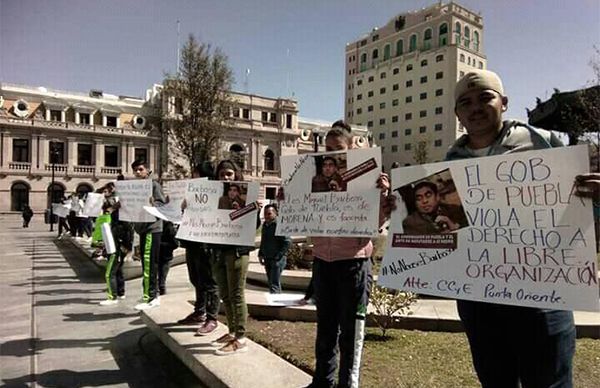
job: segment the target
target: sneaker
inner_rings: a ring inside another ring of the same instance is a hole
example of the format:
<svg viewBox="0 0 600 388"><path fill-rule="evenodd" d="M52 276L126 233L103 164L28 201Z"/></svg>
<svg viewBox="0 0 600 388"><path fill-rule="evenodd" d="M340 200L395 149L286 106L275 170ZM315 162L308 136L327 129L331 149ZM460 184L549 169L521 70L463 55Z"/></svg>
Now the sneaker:
<svg viewBox="0 0 600 388"><path fill-rule="evenodd" d="M201 324L205 322L206 320L206 315L198 313L199 312L194 311L184 318L177 321L178 324L187 325L192 325Z"/></svg>
<svg viewBox="0 0 600 388"><path fill-rule="evenodd" d="M243 353L247 351L248 347L244 339L238 339L234 338L234 339L227 343L226 345L215 351L215 354L221 356L225 356L234 354L239 353Z"/></svg>
<svg viewBox="0 0 600 388"><path fill-rule="evenodd" d="M100 302L99 305L104 306L110 306L118 304L118 300L114 299L107 299Z"/></svg>
<svg viewBox="0 0 600 388"><path fill-rule="evenodd" d="M122 295L118 296L118 299L121 300L125 300L126 298L126 296L125 295Z"/></svg>
<svg viewBox="0 0 600 388"><path fill-rule="evenodd" d="M159 298L155 298L145 303L140 303L135 306L134 308L137 310L145 310L156 307L160 306L160 302Z"/></svg>
<svg viewBox="0 0 600 388"><path fill-rule="evenodd" d="M211 346L216 347L221 347L227 344L233 340L235 340L235 337L231 334L228 333L211 342Z"/></svg>
<svg viewBox="0 0 600 388"><path fill-rule="evenodd" d="M196 335L206 335L212 333L218 326L218 325L217 321L213 320L208 320L201 326L200 326L196 332Z"/></svg>

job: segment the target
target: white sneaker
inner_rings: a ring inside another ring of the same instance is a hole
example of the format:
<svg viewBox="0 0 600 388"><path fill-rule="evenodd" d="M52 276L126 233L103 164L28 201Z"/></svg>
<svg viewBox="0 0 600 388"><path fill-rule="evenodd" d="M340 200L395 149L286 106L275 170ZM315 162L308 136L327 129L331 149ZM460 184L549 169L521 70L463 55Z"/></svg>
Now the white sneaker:
<svg viewBox="0 0 600 388"><path fill-rule="evenodd" d="M126 298L126 296L124 295L122 295L117 297L119 298L117 299L121 300L125 300Z"/></svg>
<svg viewBox="0 0 600 388"><path fill-rule="evenodd" d="M102 306L110 306L118 304L118 300L114 299L108 299L101 301L99 304Z"/></svg>
<svg viewBox="0 0 600 388"><path fill-rule="evenodd" d="M141 303L136 305L135 308L137 310L145 310L156 307L160 306L160 301L158 297L146 303Z"/></svg>

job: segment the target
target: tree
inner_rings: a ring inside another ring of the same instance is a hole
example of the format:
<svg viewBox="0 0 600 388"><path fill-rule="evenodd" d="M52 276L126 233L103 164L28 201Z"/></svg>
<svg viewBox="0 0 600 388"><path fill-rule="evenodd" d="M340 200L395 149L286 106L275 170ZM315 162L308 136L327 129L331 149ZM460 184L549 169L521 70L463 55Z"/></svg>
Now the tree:
<svg viewBox="0 0 600 388"><path fill-rule="evenodd" d="M191 34L181 51L180 71L174 75L167 75L164 83L163 98L167 105L163 119L166 131L162 133L167 136L168 161L172 169L169 173L178 176L185 175L188 168L206 160L217 158L219 141L224 128L229 124L231 97L229 92L233 83L233 73L229 67L226 55L218 48L212 50L210 45L198 42Z"/></svg>

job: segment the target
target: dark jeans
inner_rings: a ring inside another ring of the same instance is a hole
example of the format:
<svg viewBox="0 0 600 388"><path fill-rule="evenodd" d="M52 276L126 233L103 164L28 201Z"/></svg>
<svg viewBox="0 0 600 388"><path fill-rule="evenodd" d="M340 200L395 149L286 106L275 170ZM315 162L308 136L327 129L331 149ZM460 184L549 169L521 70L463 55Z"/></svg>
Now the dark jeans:
<svg viewBox="0 0 600 388"><path fill-rule="evenodd" d="M371 261L367 258L348 259L330 262L315 258L313 265L313 275L317 312L317 334L315 347L316 359L316 368L312 383L314 387L334 387L335 371L337 363L336 347L339 343L340 357L338 387L358 387L359 381L359 372L364 336L365 321L371 280Z"/></svg>
<svg viewBox="0 0 600 388"><path fill-rule="evenodd" d="M163 233L159 232L155 233L140 234L140 250L142 257L143 281L143 301L148 302L156 298L158 291L158 268L160 245L162 234Z"/></svg>
<svg viewBox="0 0 600 388"><path fill-rule="evenodd" d="M126 253L122 251L120 245L116 244L116 252L109 257L105 272L105 277L107 288L108 299L115 299L119 296L125 296L125 283L122 269Z"/></svg>
<svg viewBox="0 0 600 388"><path fill-rule="evenodd" d="M185 245L186 249L186 262L190 281L194 287L196 299L194 307L195 312L206 316L208 320L212 320L216 321L220 305L220 301L217 284L212 274L211 265L211 258L209 250L204 247L202 243L198 243L186 241Z"/></svg>
<svg viewBox="0 0 600 388"><path fill-rule="evenodd" d="M219 293L225 307L229 332L237 338L241 338L245 337L247 317L248 313L247 306L245 300L245 292L246 278L249 261L249 255L238 255L235 248L229 249L213 249L213 254L211 262L213 274L219 288Z"/></svg>
<svg viewBox="0 0 600 388"><path fill-rule="evenodd" d="M266 258L264 264L265 262L265 267L268 283L270 293L281 293L281 285L280 280L282 272L285 268L286 264L286 258L284 255L280 260L276 260L271 258Z"/></svg>
<svg viewBox="0 0 600 388"><path fill-rule="evenodd" d="M173 258L173 256L165 256L167 257L160 256L158 268L158 286L160 294L166 294L166 280L170 269L170 265Z"/></svg>
<svg viewBox="0 0 600 388"><path fill-rule="evenodd" d="M69 227L72 238L77 236L77 232L79 228L79 224L80 218L77 217L75 212L73 211L72 210L69 214L68 219Z"/></svg>
<svg viewBox="0 0 600 388"><path fill-rule="evenodd" d="M67 232L71 231L70 230L65 218L61 217L59 217L58 220L58 236L60 236L63 234L63 230Z"/></svg>
<svg viewBox="0 0 600 388"><path fill-rule="evenodd" d="M572 311L547 310L458 300L457 303L458 311L469 341L475 369L483 388L540 388L544 387L565 388L572 388L572 362L575 350L576 333Z"/></svg>

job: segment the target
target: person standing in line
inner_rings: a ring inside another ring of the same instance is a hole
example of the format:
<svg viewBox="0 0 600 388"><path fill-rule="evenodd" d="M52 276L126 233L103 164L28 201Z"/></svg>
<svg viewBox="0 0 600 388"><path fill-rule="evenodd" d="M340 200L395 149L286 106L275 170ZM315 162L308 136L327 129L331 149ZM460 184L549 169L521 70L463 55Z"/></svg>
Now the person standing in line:
<svg viewBox="0 0 600 388"><path fill-rule="evenodd" d="M163 224L161 218L151 222L133 222L134 231L140 235L140 250L142 257L143 279L143 293L142 302L135 306L135 310L143 310L159 306L160 302L158 291L158 265ZM151 173L145 160L136 160L131 165L136 179L150 179ZM151 203L165 204L166 202L161 186L157 181L152 180L152 192Z"/></svg>
<svg viewBox="0 0 600 388"><path fill-rule="evenodd" d="M462 300L457 300L458 311L469 341L473 362L478 378L484 388L549 387L569 388L573 386L573 361L576 333L572 311L553 310ZM455 113L468 133L458 139L447 153L446 160L454 160L483 157L524 151L548 149L562 146L560 140L550 132L534 128L524 123L501 119L507 108L508 100L499 77L496 73L485 70L473 70L462 77L455 86Z"/></svg>
<svg viewBox="0 0 600 388"><path fill-rule="evenodd" d="M286 236L275 236L277 221L276 217L278 213L277 206L273 204L265 205L264 212L265 221L262 225L261 236L261 241L258 256L260 263L265 267L268 283L270 293L274 294L281 293L281 285L280 280L282 271L286 268L286 255L291 243L291 239Z"/></svg>
<svg viewBox="0 0 600 388"><path fill-rule="evenodd" d="M211 256L212 254L210 244L184 240L180 240L181 245L186 249L186 261L189 279L195 290L195 300L193 312L184 318L178 321L179 324L188 325L200 325L195 335L206 335L211 333L218 327L217 318L220 305L220 301L217 284L212 274L211 263ZM194 167L192 171L192 178L207 178L212 179L214 175L213 168L210 162L206 161ZM182 204L182 211L185 211L186 204L185 199Z"/></svg>

